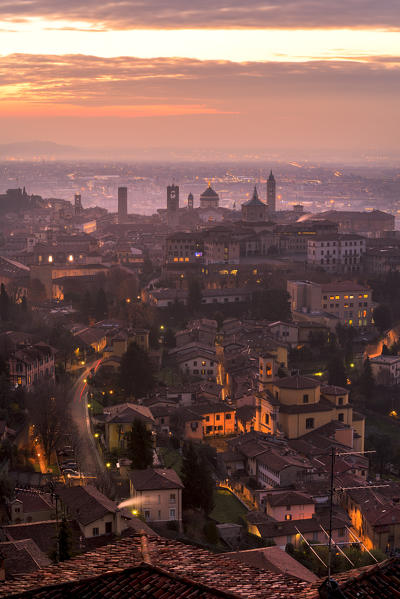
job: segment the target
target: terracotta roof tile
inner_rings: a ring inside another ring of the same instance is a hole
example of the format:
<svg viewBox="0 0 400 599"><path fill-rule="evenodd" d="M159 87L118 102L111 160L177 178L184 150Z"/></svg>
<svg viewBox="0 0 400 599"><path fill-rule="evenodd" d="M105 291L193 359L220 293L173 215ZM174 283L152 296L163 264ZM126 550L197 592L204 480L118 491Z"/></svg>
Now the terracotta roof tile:
<svg viewBox="0 0 400 599"><path fill-rule="evenodd" d="M292 577L254 568L231 559L224 554L217 554L175 541L159 537L145 537L136 535L67 561L49 567L32 574L21 577L10 584L6 583L0 586L0 597L11 597L25 591L37 589L54 584L83 581L88 578L140 565L143 560L141 548L143 541L147 539L149 561L165 571L170 575L182 577L225 593L233 593L245 599L291 599L307 588L307 584ZM31 595L25 596L49 599L49 595ZM110 592L109 596L115 599L119 596ZM83 596L79 593L71 596ZM177 593L177 597L185 596ZM169 599L172 595L165 595Z"/></svg>

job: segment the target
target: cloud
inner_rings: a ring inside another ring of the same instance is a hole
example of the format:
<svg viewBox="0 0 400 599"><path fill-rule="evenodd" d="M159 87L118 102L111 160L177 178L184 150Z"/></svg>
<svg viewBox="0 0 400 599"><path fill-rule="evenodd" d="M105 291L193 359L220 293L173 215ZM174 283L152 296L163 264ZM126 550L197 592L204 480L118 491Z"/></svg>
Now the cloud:
<svg viewBox="0 0 400 599"><path fill-rule="evenodd" d="M0 125L4 139L42 137L63 143L74 143L75 138L84 139L89 143L116 144L122 139L132 139L136 144L178 146L210 144L214 147L325 147L384 147L397 148L400 131L397 99L400 93L399 61L390 57L362 57L362 61L325 60L300 63L204 61L173 58L145 59L127 57L109 58L81 55L64 55L60 56L16 54L0 57Z"/></svg>
<svg viewBox="0 0 400 599"><path fill-rule="evenodd" d="M266 28L363 27L400 29L400 10L398 0L326 0L172 0L88 0L84 2L76 0L0 0L0 15L3 20L19 22L29 18L44 18L55 21L76 21L87 23L92 23L95 27L128 29L133 28L204 28L249 27Z"/></svg>
<svg viewBox="0 0 400 599"><path fill-rule="evenodd" d="M191 105L194 112L234 112L244 110L269 98L291 93L297 96L324 97L327 93L345 97L368 93L374 95L386 95L400 92L399 59L390 57L367 58L363 56L361 62L351 60L315 61L300 63L205 61L175 58L144 59L128 57L106 58L82 55L66 55L60 56L15 54L0 58L0 102L18 104L38 104L71 105L85 107L138 107L139 113L144 105L179 106L188 113Z"/></svg>

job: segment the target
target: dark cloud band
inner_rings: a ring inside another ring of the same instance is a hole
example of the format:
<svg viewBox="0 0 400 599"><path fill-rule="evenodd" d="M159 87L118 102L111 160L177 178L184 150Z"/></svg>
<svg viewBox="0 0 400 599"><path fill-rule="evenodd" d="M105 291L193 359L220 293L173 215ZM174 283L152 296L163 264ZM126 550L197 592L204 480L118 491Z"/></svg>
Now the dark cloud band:
<svg viewBox="0 0 400 599"><path fill-rule="evenodd" d="M400 5L398 0L326 0L197 0L191 2L187 0L99 0L44 0L0 0L0 19L16 21L30 17L40 17L52 20L71 20L93 23L95 27L114 28L204 28L245 27L277 28L356 27L400 29Z"/></svg>

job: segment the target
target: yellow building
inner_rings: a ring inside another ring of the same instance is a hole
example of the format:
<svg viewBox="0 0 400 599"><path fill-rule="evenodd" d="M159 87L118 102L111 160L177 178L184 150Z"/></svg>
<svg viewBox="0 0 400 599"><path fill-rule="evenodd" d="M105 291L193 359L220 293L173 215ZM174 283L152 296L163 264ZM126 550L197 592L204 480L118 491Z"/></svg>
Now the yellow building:
<svg viewBox="0 0 400 599"><path fill-rule="evenodd" d="M271 354L259 357L259 393L255 395L254 403L257 408L255 425L255 429L267 433L276 434L282 431L288 439L296 439L331 422L337 422L348 427L342 427L342 443L353 448L358 451L364 451L364 434L365 418L358 414L353 416L353 409L349 401L349 395L346 389L335 386L321 386L321 382L312 377L298 375L281 378L277 378L277 365Z"/></svg>
<svg viewBox="0 0 400 599"><path fill-rule="evenodd" d="M209 404L196 406L195 405L194 410L203 416L203 434L204 438L208 437L224 435L233 435L236 430L236 422L235 417L236 411L234 407L223 402Z"/></svg>
<svg viewBox="0 0 400 599"><path fill-rule="evenodd" d="M182 493L183 485L181 480L177 473L171 469L158 469L148 468L144 470L132 470L129 475L130 481L130 494L133 499L132 505L134 510L137 510L144 518L146 522L150 522L166 523L170 521L176 521L181 525L182 517Z"/></svg>
<svg viewBox="0 0 400 599"><path fill-rule="evenodd" d="M105 419L105 438L108 450L109 451L120 449L126 449L129 436L134 420L140 420L144 422L149 430L153 430L154 424L154 419L150 411L147 407L131 403L126 403L106 408Z"/></svg>
<svg viewBox="0 0 400 599"><path fill-rule="evenodd" d="M356 536L369 550L378 549L384 552L396 551L400 546L400 508L397 502L398 485L394 483L395 487L382 494L387 489L371 488L366 487L350 489L341 494L336 500L346 510L351 520L352 530ZM351 541L356 541L356 537L352 537Z"/></svg>

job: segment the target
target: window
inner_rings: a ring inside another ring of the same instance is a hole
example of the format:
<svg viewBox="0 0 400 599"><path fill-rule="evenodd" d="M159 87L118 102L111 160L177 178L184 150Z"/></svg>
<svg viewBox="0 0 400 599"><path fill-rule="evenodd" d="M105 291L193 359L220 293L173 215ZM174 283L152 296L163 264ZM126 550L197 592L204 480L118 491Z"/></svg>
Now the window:
<svg viewBox="0 0 400 599"><path fill-rule="evenodd" d="M111 534L112 532L112 522L106 522L105 525L105 533L107 534Z"/></svg>
<svg viewBox="0 0 400 599"><path fill-rule="evenodd" d="M193 372L193 374L199 374L199 370L198 369L194 369Z"/></svg>
<svg viewBox="0 0 400 599"><path fill-rule="evenodd" d="M341 405L339 406L343 405L344 400L343 397L339 397L338 400L338 405Z"/></svg>
<svg viewBox="0 0 400 599"><path fill-rule="evenodd" d="M308 394L304 394L303 397L303 403L308 403L309 401L309 396Z"/></svg>
<svg viewBox="0 0 400 599"><path fill-rule="evenodd" d="M208 414L206 417L206 422L209 422L210 421L210 417Z"/></svg>
<svg viewBox="0 0 400 599"><path fill-rule="evenodd" d="M92 530L92 535L95 536L99 536L99 529L98 527L94 527Z"/></svg>
<svg viewBox="0 0 400 599"><path fill-rule="evenodd" d="M231 413L227 413L225 416L226 421L227 420L230 420L231 418Z"/></svg>
<svg viewBox="0 0 400 599"><path fill-rule="evenodd" d="M145 520L149 520L150 518L150 510L146 509L148 510L144 510L144 516Z"/></svg>
<svg viewBox="0 0 400 599"><path fill-rule="evenodd" d="M344 413L339 413L338 415L338 419L340 422L344 422Z"/></svg>
<svg viewBox="0 0 400 599"><path fill-rule="evenodd" d="M213 427L211 426L207 426L206 429L206 433L211 433L213 431Z"/></svg>
<svg viewBox="0 0 400 599"><path fill-rule="evenodd" d="M285 514L285 520L287 521L292 520L292 515L290 514Z"/></svg>
<svg viewBox="0 0 400 599"><path fill-rule="evenodd" d="M268 426L270 419L269 415L267 412L265 415L265 424L267 424Z"/></svg>
<svg viewBox="0 0 400 599"><path fill-rule="evenodd" d="M197 366L197 361L194 361L193 364L193 366Z"/></svg>
<svg viewBox="0 0 400 599"><path fill-rule="evenodd" d="M176 495L175 493L171 493L169 497L169 501L172 503L176 502Z"/></svg>
<svg viewBox="0 0 400 599"><path fill-rule="evenodd" d="M176 512L175 508L170 508L169 513L169 520L175 520L176 518Z"/></svg>
<svg viewBox="0 0 400 599"><path fill-rule="evenodd" d="M306 421L306 429L313 429L314 427L314 418L307 418Z"/></svg>
<svg viewBox="0 0 400 599"><path fill-rule="evenodd" d="M220 420L220 414L216 414L215 418L217 421Z"/></svg>
<svg viewBox="0 0 400 599"><path fill-rule="evenodd" d="M319 535L318 531L313 531L312 540L314 541L318 541L319 539Z"/></svg>

